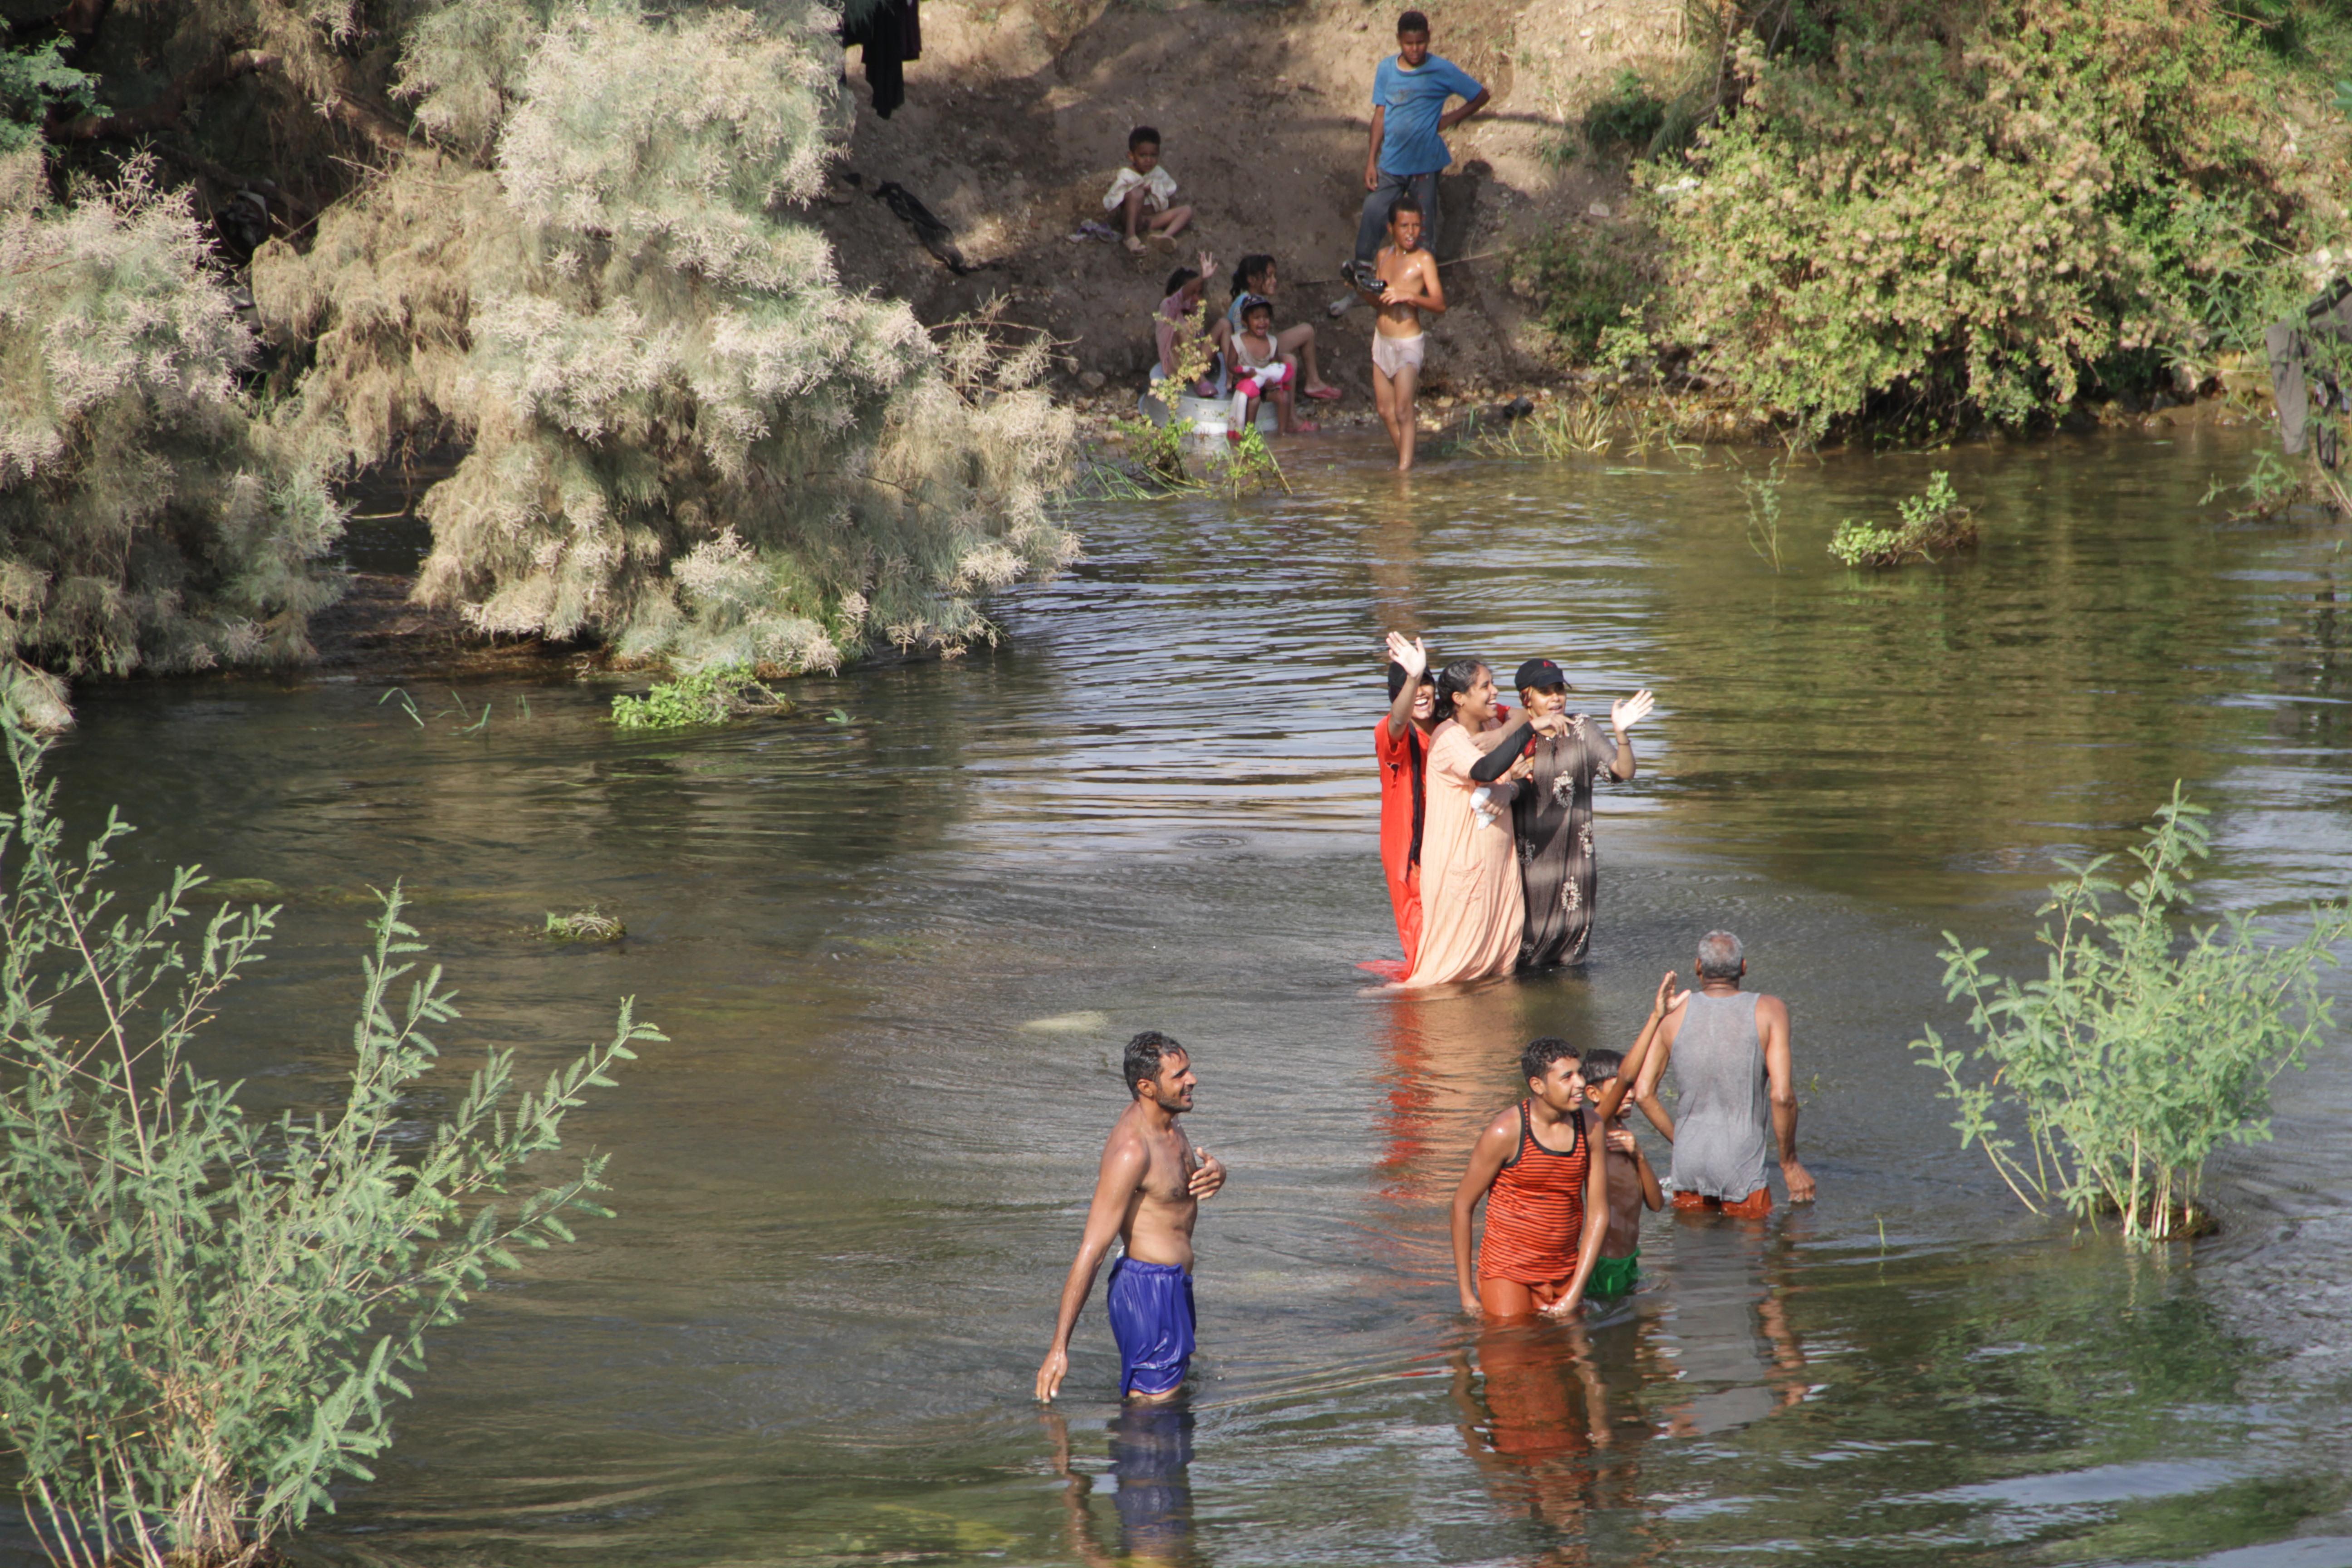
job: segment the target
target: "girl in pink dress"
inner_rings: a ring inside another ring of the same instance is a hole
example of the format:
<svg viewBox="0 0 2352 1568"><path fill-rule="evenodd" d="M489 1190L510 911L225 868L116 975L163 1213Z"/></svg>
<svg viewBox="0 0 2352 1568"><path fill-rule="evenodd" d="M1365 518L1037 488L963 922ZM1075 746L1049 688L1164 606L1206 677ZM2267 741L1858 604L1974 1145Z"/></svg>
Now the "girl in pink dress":
<svg viewBox="0 0 2352 1568"><path fill-rule="evenodd" d="M1486 752L1478 742L1496 713L1496 689L1489 668L1474 659L1448 665L1436 681L1436 725L1429 742L1421 868L1422 932L1413 969L1401 984L1415 987L1475 980L1509 972L1515 964L1526 917L1510 805L1516 784L1530 765L1522 757L1491 784L1482 784L1470 774Z"/></svg>

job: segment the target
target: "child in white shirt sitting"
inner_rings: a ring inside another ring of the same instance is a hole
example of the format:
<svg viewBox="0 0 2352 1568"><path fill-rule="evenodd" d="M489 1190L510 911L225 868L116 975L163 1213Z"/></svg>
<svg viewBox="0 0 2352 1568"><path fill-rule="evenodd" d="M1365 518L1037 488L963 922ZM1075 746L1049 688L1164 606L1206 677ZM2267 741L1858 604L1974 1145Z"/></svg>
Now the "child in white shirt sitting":
<svg viewBox="0 0 2352 1568"><path fill-rule="evenodd" d="M1159 165L1160 137L1157 129L1141 125L1131 131L1129 140L1129 166L1119 170L1103 203L1106 213L1119 214L1125 247L1132 253L1145 249L1145 236L1171 239L1184 229L1194 215L1192 205L1171 205L1178 184L1169 171Z"/></svg>

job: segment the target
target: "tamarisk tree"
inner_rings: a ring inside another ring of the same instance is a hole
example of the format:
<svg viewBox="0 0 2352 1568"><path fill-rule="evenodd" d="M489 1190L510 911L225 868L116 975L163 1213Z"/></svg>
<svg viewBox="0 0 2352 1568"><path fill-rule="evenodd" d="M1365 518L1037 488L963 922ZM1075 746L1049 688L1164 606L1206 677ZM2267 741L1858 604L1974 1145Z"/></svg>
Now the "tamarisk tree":
<svg viewBox="0 0 2352 1568"><path fill-rule="evenodd" d="M2199 1202L2205 1163L2222 1143L2267 1140L2272 1082L2323 1037L2331 1016L2315 972L2352 931L2352 906L2315 906L2301 941L2273 945L2258 924L2242 915L2176 934L2171 918L2186 912L2193 868L2210 849L2205 814L2177 790L2131 853L2142 873L2123 889L2100 875L2114 856L2071 867L2073 878L2052 888L2039 942L2050 951L2045 976L2022 982L1984 971L1986 954L1946 932L1948 995L1969 1002L1973 1050L1945 1044L1932 1027L1912 1047L1958 1107L1962 1146L1979 1146L2017 1196L2036 1213L2056 1207L2085 1220L2114 1213L2126 1238L2142 1244L2197 1231L2208 1222Z"/></svg>
<svg viewBox="0 0 2352 1568"><path fill-rule="evenodd" d="M834 13L813 8L685 10L660 21L614 0L562 11L543 26L520 0L448 5L418 22L403 61L403 89L436 147L404 157L383 180L328 213L308 254L275 243L256 258L256 293L279 333L311 354L294 424L361 464L423 428L446 429L471 443L466 459L424 500L435 539L415 592L494 632L606 639L625 655L782 675L824 667L876 642L953 648L987 631L977 604L983 593L1055 569L1076 551L1046 507L1069 469L1075 426L1039 389L1047 344L987 318L933 335L902 304L845 291L822 234L790 211L818 195L834 146Z"/></svg>
<svg viewBox="0 0 2352 1568"><path fill-rule="evenodd" d="M87 188L69 205L51 202L38 146L0 155L0 674L10 710L47 729L68 722L62 685L48 673L182 671L308 657L307 616L340 594L340 574L326 562L343 523L316 468L295 459L239 399L235 379L255 348L223 283L205 265L207 247L184 194L159 190L150 163L134 160L117 181Z"/></svg>
<svg viewBox="0 0 2352 1568"><path fill-rule="evenodd" d="M346 1091L332 1108L269 1121L246 1115L236 1088L205 1075L194 1048L198 1029L270 938L274 910L219 909L193 943L178 938L204 878L184 868L142 912L118 908L104 884L123 824L114 818L77 857L69 854L36 743L12 726L5 736L23 804L0 820L0 847L13 869L0 908L0 1440L19 1468L27 1516L52 1560L79 1568L131 1561L150 1568L252 1564L313 1509L332 1509L331 1483L356 1476L389 1444L391 1410L424 1362L425 1333L457 1319L469 1291L527 1249L571 1239L567 1213L596 1213L604 1157L505 1198L528 1160L558 1148L565 1115L640 1043L663 1038L623 1005L613 1037L520 1094L512 1051L492 1051L439 1123L421 1127L412 1094L437 1059L428 1031L457 1016L437 966L422 973L397 888L386 897L365 959Z"/></svg>

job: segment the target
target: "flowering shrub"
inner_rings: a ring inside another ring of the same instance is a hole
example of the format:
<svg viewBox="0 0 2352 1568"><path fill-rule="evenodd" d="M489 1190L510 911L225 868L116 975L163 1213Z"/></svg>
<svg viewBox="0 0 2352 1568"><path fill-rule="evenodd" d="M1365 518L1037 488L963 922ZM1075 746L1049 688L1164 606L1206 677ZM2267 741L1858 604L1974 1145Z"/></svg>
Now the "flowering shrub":
<svg viewBox="0 0 2352 1568"><path fill-rule="evenodd" d="M2021 424L2071 405L2086 386L2139 381L2219 340L2244 345L2305 287L2292 258L2342 229L2342 210L2325 190L2342 161L2334 146L2294 147L2278 128L2283 70L2208 5L2159 0L2004 0L1963 32L1945 35L1938 21L1845 28L1832 46L1766 58L1749 44L1738 57L1739 110L1703 136L1683 168L1651 168L1679 335L1757 408L1793 419L1812 435L1866 413Z"/></svg>

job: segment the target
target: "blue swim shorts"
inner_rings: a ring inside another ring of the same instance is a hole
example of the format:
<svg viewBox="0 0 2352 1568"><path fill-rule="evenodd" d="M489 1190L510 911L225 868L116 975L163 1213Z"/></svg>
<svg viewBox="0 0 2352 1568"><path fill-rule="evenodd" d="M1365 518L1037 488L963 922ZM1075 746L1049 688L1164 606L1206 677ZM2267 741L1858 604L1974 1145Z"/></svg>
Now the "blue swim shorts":
<svg viewBox="0 0 2352 1568"><path fill-rule="evenodd" d="M1183 1381L1195 1346L1193 1298L1190 1273L1181 1266L1140 1262L1122 1255L1111 1266L1106 1303L1114 1337L1122 1357L1121 1392L1159 1395L1175 1390Z"/></svg>

